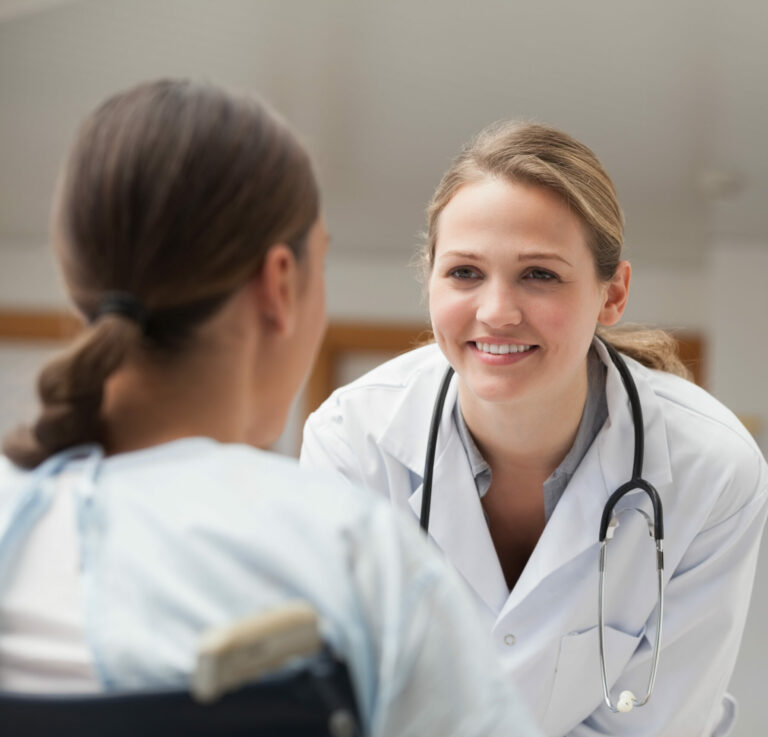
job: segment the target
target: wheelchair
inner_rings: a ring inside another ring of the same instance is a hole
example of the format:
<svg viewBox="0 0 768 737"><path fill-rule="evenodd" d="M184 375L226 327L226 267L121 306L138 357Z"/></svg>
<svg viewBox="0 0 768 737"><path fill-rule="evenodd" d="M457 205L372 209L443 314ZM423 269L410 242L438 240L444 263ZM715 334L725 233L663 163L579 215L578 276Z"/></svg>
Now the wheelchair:
<svg viewBox="0 0 768 737"><path fill-rule="evenodd" d="M290 602L275 610L250 617L203 634L198 651L196 668L191 677L189 690L86 695L82 696L0 693L0 735L27 737L224 737L363 737L354 691L346 665L332 655L320 637L316 612L304 602Z"/></svg>

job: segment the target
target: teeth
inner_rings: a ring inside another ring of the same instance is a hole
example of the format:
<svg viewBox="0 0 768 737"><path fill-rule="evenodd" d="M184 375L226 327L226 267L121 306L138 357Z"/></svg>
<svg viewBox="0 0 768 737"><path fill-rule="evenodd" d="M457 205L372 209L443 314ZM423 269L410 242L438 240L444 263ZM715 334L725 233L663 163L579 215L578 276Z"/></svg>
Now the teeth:
<svg viewBox="0 0 768 737"><path fill-rule="evenodd" d="M519 353L528 351L532 349L533 345L503 344L493 344L476 342L475 344L478 350L487 353L502 355L505 355L509 353Z"/></svg>

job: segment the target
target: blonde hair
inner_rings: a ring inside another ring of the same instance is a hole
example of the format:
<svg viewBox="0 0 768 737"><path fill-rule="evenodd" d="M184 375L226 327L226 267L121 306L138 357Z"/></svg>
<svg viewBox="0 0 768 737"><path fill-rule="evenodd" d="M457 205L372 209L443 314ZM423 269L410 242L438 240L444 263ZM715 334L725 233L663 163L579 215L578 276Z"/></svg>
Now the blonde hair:
<svg viewBox="0 0 768 737"><path fill-rule="evenodd" d="M593 152L588 147L556 128L541 124L510 121L490 125L466 145L444 175L427 208L427 234L421 260L424 272L429 273L432 269L439 230L439 218L444 208L462 186L492 177L543 187L557 193L582 220L587 236L587 244L593 256L597 275L601 281L609 281L614 275L621 258L623 239L623 216L612 181ZM620 351L647 366L690 378L690 373L679 358L675 339L665 331L631 326L599 328L597 334Z"/></svg>
<svg viewBox="0 0 768 737"><path fill-rule="evenodd" d="M268 249L278 242L289 244L298 259L303 259L307 234L319 213L319 193L309 157L294 135L278 118L255 100L235 97L216 87L179 80L161 80L136 86L105 101L82 125L64 172L56 215L57 252L70 295L89 324L68 351L45 366L37 382L41 411L34 423L19 428L4 439L3 452L18 465L32 468L60 449L101 439L100 413L105 382L133 352L169 361L190 343L198 326L215 313L259 268ZM121 293L142 308L139 321L119 314L100 314L105 299Z"/></svg>

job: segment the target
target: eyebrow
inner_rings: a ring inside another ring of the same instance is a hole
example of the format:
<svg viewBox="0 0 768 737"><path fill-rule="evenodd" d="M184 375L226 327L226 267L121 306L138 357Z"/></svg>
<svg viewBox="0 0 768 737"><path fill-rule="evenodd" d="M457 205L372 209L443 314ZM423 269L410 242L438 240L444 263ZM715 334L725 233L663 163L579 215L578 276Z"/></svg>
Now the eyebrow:
<svg viewBox="0 0 768 737"><path fill-rule="evenodd" d="M464 259L469 260L480 260L481 258L480 254L474 252L466 251L458 251L452 250L440 254L440 257L447 257Z"/></svg>
<svg viewBox="0 0 768 737"><path fill-rule="evenodd" d="M537 251L533 252L525 252L520 254L518 261L544 260L557 260L562 262L569 266L573 266L570 262L556 252ZM454 250L440 254L444 257L460 258L470 260L482 260L483 256L479 253L468 251L452 251Z"/></svg>
<svg viewBox="0 0 768 737"><path fill-rule="evenodd" d="M559 254L554 252L540 251L542 252L530 252L522 253L519 257L519 261L536 260L557 260L562 262L569 266L573 266L570 262Z"/></svg>

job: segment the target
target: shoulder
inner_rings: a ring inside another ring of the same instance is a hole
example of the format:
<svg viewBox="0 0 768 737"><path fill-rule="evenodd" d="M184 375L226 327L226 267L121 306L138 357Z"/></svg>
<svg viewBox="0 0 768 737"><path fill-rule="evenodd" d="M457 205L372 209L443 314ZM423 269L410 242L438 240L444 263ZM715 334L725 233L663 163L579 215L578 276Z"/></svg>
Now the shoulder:
<svg viewBox="0 0 768 737"><path fill-rule="evenodd" d="M15 465L4 455L0 455L0 488L4 488L6 484L15 483L25 476L28 472Z"/></svg>
<svg viewBox="0 0 768 737"><path fill-rule="evenodd" d="M408 395L434 391L434 387L438 385L447 365L445 358L436 344L429 344L403 354L380 365L356 380L334 391L330 396L310 417L307 424L311 426L328 422L352 419L359 415L369 428L372 423L378 425L394 415Z"/></svg>
<svg viewBox="0 0 768 737"><path fill-rule="evenodd" d="M682 378L665 372L648 369L633 362L633 372L647 382L654 394L663 417L671 463L679 476L688 468L699 471L698 478L706 479L708 484L729 490L728 496L721 501L725 504L718 516L734 512L753 498L756 493L765 492L768 482L768 471L763 454L752 436L735 414L716 398L700 387Z"/></svg>
<svg viewBox="0 0 768 737"><path fill-rule="evenodd" d="M25 485L26 481L30 476L30 472L20 468L13 464L7 457L0 455L0 509L13 503L17 496L20 489Z"/></svg>
<svg viewBox="0 0 768 737"><path fill-rule="evenodd" d="M750 457L755 458L763 456L752 436L733 412L717 399L702 388L683 378L661 371L639 367L658 400L669 429L681 438L688 438L698 447L726 447L740 457Z"/></svg>
<svg viewBox="0 0 768 737"><path fill-rule="evenodd" d="M110 486L129 486L133 489L165 489L162 501L153 493L145 494L148 504L175 506L181 498L216 499L216 508L228 515L247 509L249 519L257 509L272 515L289 512L292 518L309 517L323 519L331 528L333 519L340 525L369 512L374 499L333 474L302 469L296 459L241 444L228 444L200 438L192 438L157 447L130 457L107 459L107 473L102 473L103 481Z"/></svg>
<svg viewBox="0 0 768 737"><path fill-rule="evenodd" d="M383 363L349 384L336 390L332 396L345 396L378 388L385 389L402 389L412 385L433 372L445 366L445 360L442 353L435 342L409 351Z"/></svg>

